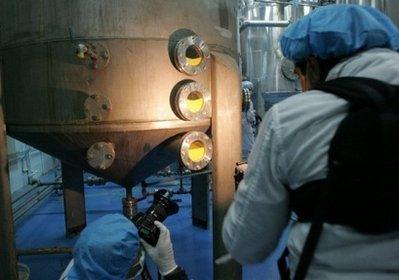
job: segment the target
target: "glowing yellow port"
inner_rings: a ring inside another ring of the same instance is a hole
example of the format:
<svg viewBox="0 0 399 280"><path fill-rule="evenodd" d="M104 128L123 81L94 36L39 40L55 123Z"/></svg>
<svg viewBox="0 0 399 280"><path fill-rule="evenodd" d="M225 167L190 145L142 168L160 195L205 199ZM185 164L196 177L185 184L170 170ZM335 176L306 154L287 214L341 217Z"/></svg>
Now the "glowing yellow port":
<svg viewBox="0 0 399 280"><path fill-rule="evenodd" d="M205 155L205 147L203 142L199 141L192 142L188 149L188 156L190 160L194 162L198 162L204 159Z"/></svg>
<svg viewBox="0 0 399 280"><path fill-rule="evenodd" d="M200 65L203 59L202 53L198 48L194 46L191 46L187 48L186 53L186 58L187 62L190 66L195 67Z"/></svg>
<svg viewBox="0 0 399 280"><path fill-rule="evenodd" d="M187 100L187 107L189 111L193 113L197 113L202 110L205 102L203 96L200 92L193 92L189 94Z"/></svg>

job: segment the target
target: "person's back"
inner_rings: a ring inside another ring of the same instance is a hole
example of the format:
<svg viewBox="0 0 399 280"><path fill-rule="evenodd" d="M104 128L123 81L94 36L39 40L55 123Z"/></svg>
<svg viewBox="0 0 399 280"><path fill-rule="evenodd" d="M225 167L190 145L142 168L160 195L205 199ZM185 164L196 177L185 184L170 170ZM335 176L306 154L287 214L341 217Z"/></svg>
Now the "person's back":
<svg viewBox="0 0 399 280"><path fill-rule="evenodd" d="M326 92L311 90L320 83L342 77L358 77L371 78L394 85L399 85L399 31L387 17L373 9L350 5L335 5L320 8L286 30L281 41L282 49L285 56L293 60L300 71L305 67L301 82L307 92L289 98L271 108L264 118L254 148L249 158L247 171L225 219L223 233L223 239L226 247L233 257L242 263L253 263L261 261L273 251L283 230L288 223L291 211L290 204L290 193L309 182L326 178L329 171L328 164L330 144L341 122L347 115L349 106L346 101ZM350 227L337 224L325 224L307 275L305 279L399 279L399 232L376 235L361 234ZM288 241L291 277L294 277L310 227L310 223L295 222L292 227Z"/></svg>
<svg viewBox="0 0 399 280"><path fill-rule="evenodd" d="M279 120L279 129L284 149L284 154L282 160L282 170L289 186L293 190L308 182L325 178L327 174L328 156L329 145L340 123L347 114L348 103L331 94L314 90L288 99L276 105L273 109ZM338 225L325 224L307 279L399 279L399 232L390 233L382 235L365 235L357 232L351 228ZM330 80L341 77L364 77L376 79L395 85L399 85L399 53L386 49L375 48L359 54L339 64L333 68L326 80ZM310 225L302 223L294 223L290 233L288 243L292 271L295 271Z"/></svg>

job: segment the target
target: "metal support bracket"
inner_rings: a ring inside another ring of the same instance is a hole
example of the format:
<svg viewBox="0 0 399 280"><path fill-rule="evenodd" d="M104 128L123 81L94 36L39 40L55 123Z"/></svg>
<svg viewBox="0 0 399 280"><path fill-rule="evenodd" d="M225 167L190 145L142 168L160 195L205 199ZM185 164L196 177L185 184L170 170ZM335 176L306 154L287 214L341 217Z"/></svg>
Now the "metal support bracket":
<svg viewBox="0 0 399 280"><path fill-rule="evenodd" d="M62 165L63 195L64 197L64 210L66 231L66 235L69 237L76 235L84 229L86 225L86 216L85 199L84 190L83 171L81 167L73 166L63 162Z"/></svg>
<svg viewBox="0 0 399 280"><path fill-rule="evenodd" d="M192 217L193 225L200 228L206 229L208 228L209 206L209 174L203 174L201 175L191 177L191 181L192 207Z"/></svg>
<svg viewBox="0 0 399 280"><path fill-rule="evenodd" d="M2 106L0 106L0 165L0 227L0 263L1 267L0 272L0 280L18 280L17 269L17 261L14 236L14 228L12 208L11 197L11 193L8 170L8 165L7 150L5 125ZM1 64L0 66L0 99L3 100L1 97L2 93Z"/></svg>

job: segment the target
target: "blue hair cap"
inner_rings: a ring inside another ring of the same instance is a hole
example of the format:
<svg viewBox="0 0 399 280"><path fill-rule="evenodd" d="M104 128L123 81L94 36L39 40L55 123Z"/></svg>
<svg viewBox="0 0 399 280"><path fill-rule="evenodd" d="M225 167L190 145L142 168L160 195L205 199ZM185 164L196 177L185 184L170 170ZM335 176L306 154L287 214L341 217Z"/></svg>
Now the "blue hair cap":
<svg viewBox="0 0 399 280"><path fill-rule="evenodd" d="M281 48L285 57L297 63L305 61L310 56L325 59L347 57L352 55L358 52L378 47L391 49L397 51L399 50L399 31L395 24L384 14L376 9L369 6L336 4L320 7L301 19L289 26L283 34L280 40Z"/></svg>
<svg viewBox="0 0 399 280"><path fill-rule="evenodd" d="M119 214L111 214L102 217L91 223L82 232L74 247L73 257L74 259L74 264L71 270L68 274L68 279L96 280L115 279L124 280L130 267L134 262L139 250L139 241L136 228L130 220Z"/></svg>

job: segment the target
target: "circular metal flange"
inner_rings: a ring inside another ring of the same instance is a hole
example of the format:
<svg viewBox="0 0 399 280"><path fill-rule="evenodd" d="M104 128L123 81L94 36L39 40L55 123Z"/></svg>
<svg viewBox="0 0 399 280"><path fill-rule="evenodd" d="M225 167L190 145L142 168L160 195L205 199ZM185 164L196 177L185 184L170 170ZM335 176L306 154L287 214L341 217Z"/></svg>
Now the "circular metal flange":
<svg viewBox="0 0 399 280"><path fill-rule="evenodd" d="M113 144L111 143L102 142L98 142L94 144L87 150L87 153L86 155L88 164L93 168L99 170L104 170L110 167L113 163L115 159L115 149Z"/></svg>
<svg viewBox="0 0 399 280"><path fill-rule="evenodd" d="M96 70L105 68L108 64L110 59L110 53L108 49L103 45L99 43L95 42L96 43L79 43L76 48L76 56L83 61L88 68Z"/></svg>
<svg viewBox="0 0 399 280"><path fill-rule="evenodd" d="M189 75L195 75L204 71L208 64L210 59L210 53L209 48L201 38L195 35L189 36L182 39L177 43L175 47L174 58L174 63L178 70L185 73ZM195 53L198 56L195 58L189 58L187 54L189 52Z"/></svg>
<svg viewBox="0 0 399 280"><path fill-rule="evenodd" d="M84 103L84 110L86 117L89 121L95 122L99 122L106 118L112 109L112 105L111 102L108 97L103 95L97 94L93 94L86 99Z"/></svg>
<svg viewBox="0 0 399 280"><path fill-rule="evenodd" d="M185 167L191 170L196 171L200 170L206 167L212 159L213 147L211 139L203 132L194 131L188 133L183 136L180 148L180 157L181 161ZM202 156L199 158L193 159L190 153L190 149L195 149L194 145L199 145L199 148L204 150L201 151Z"/></svg>
<svg viewBox="0 0 399 280"><path fill-rule="evenodd" d="M283 58L281 62L281 69L283 76L287 79L291 81L295 81L298 80L299 77L298 76L295 72L295 64L290 60L286 58Z"/></svg>
<svg viewBox="0 0 399 280"><path fill-rule="evenodd" d="M209 91L203 86L197 82L193 81L187 81L180 86L177 91L175 96L174 105L177 113L180 118L187 120L193 121L206 119L211 117L211 112L212 108L211 103L211 96Z"/></svg>

